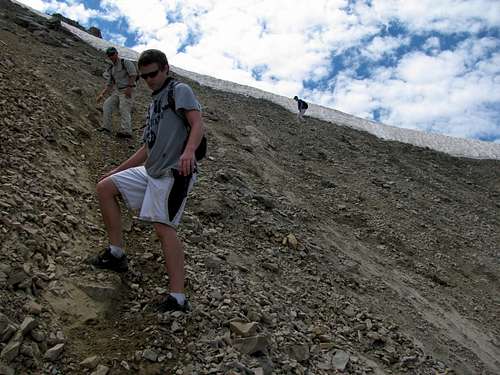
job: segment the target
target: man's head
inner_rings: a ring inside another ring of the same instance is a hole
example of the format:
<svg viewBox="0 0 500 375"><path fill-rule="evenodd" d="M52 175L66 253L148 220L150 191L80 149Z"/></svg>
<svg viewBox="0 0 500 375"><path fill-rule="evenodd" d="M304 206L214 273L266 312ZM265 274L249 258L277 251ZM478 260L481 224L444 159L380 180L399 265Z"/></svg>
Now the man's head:
<svg viewBox="0 0 500 375"><path fill-rule="evenodd" d="M166 79L169 72L169 64L166 55L161 51L154 49L150 49L141 53L138 60L138 66L140 75L146 82L151 90L157 90L161 88Z"/></svg>
<svg viewBox="0 0 500 375"><path fill-rule="evenodd" d="M118 52L116 48L114 47L110 47L106 49L106 54L109 59L114 63L115 63L118 58Z"/></svg>
<svg viewBox="0 0 500 375"><path fill-rule="evenodd" d="M296 96L295 95L293 99L296 101L298 101L298 97Z"/></svg>

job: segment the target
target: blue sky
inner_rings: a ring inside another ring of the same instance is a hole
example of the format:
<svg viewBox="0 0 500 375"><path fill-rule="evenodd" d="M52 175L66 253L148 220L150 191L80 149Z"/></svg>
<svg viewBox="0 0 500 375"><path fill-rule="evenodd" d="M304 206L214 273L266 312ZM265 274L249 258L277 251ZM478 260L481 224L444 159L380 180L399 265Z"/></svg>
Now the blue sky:
<svg viewBox="0 0 500 375"><path fill-rule="evenodd" d="M101 29L104 39L140 51L150 47L166 51L170 63L184 69L251 86L290 97L298 95L311 102L390 125L465 138L485 140L500 143L500 0L314 0L295 2L280 0L101 0L20 0L25 4L45 13L61 13L87 27L96 26Z"/></svg>

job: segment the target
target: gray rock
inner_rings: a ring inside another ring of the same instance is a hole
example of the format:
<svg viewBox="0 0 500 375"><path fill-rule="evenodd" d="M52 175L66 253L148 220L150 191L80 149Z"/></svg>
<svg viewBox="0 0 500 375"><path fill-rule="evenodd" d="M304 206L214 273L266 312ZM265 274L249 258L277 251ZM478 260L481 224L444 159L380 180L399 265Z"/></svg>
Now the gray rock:
<svg viewBox="0 0 500 375"><path fill-rule="evenodd" d="M76 94L81 96L82 94L83 96L83 90L79 87L73 87L69 89L71 90L70 91Z"/></svg>
<svg viewBox="0 0 500 375"><path fill-rule="evenodd" d="M275 206L273 199L271 197L264 195L256 195L255 194L254 199L261 204L267 209L273 209Z"/></svg>
<svg viewBox="0 0 500 375"><path fill-rule="evenodd" d="M16 326L13 324L8 324L8 325L2 333L1 342L7 342L14 334L17 330Z"/></svg>
<svg viewBox="0 0 500 375"><path fill-rule="evenodd" d="M356 316L356 313L353 306L351 305L350 305L344 309L344 314L347 316L352 318L352 317Z"/></svg>
<svg viewBox="0 0 500 375"><path fill-rule="evenodd" d="M142 354L142 357L152 362L156 362L158 358L158 353L151 349L145 349Z"/></svg>
<svg viewBox="0 0 500 375"><path fill-rule="evenodd" d="M349 354L346 352L338 349L332 359L332 364L334 368L340 371L344 371L350 358Z"/></svg>
<svg viewBox="0 0 500 375"><path fill-rule="evenodd" d="M88 295L92 298L98 301L106 302L113 299L118 299L119 295L121 283L119 277L115 277L111 283L107 282L95 283L81 283L77 286L81 289Z"/></svg>
<svg viewBox="0 0 500 375"><path fill-rule="evenodd" d="M2 363L0 363L0 375L15 375L15 370L12 368Z"/></svg>
<svg viewBox="0 0 500 375"><path fill-rule="evenodd" d="M212 255L205 258L204 262L207 269L215 271L221 270L220 269L222 265L223 261L221 258Z"/></svg>
<svg viewBox="0 0 500 375"><path fill-rule="evenodd" d="M42 311L43 309L41 305L33 301L29 301L25 306L25 309L28 313L36 315L39 315Z"/></svg>
<svg viewBox="0 0 500 375"><path fill-rule="evenodd" d="M27 316L22 323L19 329L20 333L21 331L22 336L25 336L31 332L38 324L36 320L33 317Z"/></svg>
<svg viewBox="0 0 500 375"><path fill-rule="evenodd" d="M251 355L259 352L263 353L267 353L267 351L269 344L269 340L268 336L253 336L246 338L238 338L234 340L233 344L235 348L243 354L247 354Z"/></svg>
<svg viewBox="0 0 500 375"><path fill-rule="evenodd" d="M80 362L80 364L81 366L92 370L96 368L98 364L100 359L99 356L93 356L89 357Z"/></svg>
<svg viewBox="0 0 500 375"><path fill-rule="evenodd" d="M44 358L50 361L55 361L59 358L62 353L64 349L65 344L60 343L51 348L47 350L44 356Z"/></svg>
<svg viewBox="0 0 500 375"><path fill-rule="evenodd" d="M8 326L11 322L8 317L4 314L0 312L0 334L4 332L4 331Z"/></svg>
<svg viewBox="0 0 500 375"><path fill-rule="evenodd" d="M7 281L8 284L12 286L16 286L30 279L29 275L27 275L22 269L20 270L16 270L11 272Z"/></svg>
<svg viewBox="0 0 500 375"><path fill-rule="evenodd" d="M107 375L110 369L109 368L109 367L103 365L99 365L96 370L97 371L92 372L91 375Z"/></svg>
<svg viewBox="0 0 500 375"><path fill-rule="evenodd" d="M234 321L230 322L230 330L238 336L248 337L253 335L257 332L258 324L257 322L250 322L250 323L238 321Z"/></svg>
<svg viewBox="0 0 500 375"><path fill-rule="evenodd" d="M38 329L33 329L30 334L34 341L35 340L37 342L41 342L46 340L46 334L45 332Z"/></svg>
<svg viewBox="0 0 500 375"><path fill-rule="evenodd" d="M310 356L309 345L305 344L294 344L289 346L288 350L290 357L291 357L299 362L305 361L309 359Z"/></svg>
<svg viewBox="0 0 500 375"><path fill-rule="evenodd" d="M8 363L9 363L16 358L19 353L19 352L21 345L21 341L18 341L13 339L9 342L1 352L0 354L0 358L4 360Z"/></svg>
<svg viewBox="0 0 500 375"><path fill-rule="evenodd" d="M41 354L38 346L35 342L23 342L22 347L21 345L20 353L26 356L35 359L39 359Z"/></svg>

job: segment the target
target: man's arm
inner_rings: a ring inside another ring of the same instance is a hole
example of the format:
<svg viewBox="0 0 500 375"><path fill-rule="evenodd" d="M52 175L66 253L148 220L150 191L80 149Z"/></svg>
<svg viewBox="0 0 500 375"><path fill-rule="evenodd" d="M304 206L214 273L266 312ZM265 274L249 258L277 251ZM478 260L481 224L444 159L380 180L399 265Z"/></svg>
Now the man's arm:
<svg viewBox="0 0 500 375"><path fill-rule="evenodd" d="M133 63L127 60L125 60L126 69L128 74L128 86L125 90L125 96L130 98L132 95L132 90L135 85L136 82L137 72Z"/></svg>
<svg viewBox="0 0 500 375"><path fill-rule="evenodd" d="M114 84L109 84L97 95L96 100L98 102L111 91L114 85Z"/></svg>
<svg viewBox="0 0 500 375"><path fill-rule="evenodd" d="M183 153L180 158L180 163L179 167L181 175L187 176L193 172L195 165L196 160L194 155L196 150L200 143L204 133L204 126L202 121L201 112L196 110L189 110L184 113L186 118L190 125L191 129L187 143Z"/></svg>
<svg viewBox="0 0 500 375"><path fill-rule="evenodd" d="M117 167L101 177L100 180L101 180L114 174L127 169L143 165L147 158L146 144L144 145L136 151L133 155Z"/></svg>

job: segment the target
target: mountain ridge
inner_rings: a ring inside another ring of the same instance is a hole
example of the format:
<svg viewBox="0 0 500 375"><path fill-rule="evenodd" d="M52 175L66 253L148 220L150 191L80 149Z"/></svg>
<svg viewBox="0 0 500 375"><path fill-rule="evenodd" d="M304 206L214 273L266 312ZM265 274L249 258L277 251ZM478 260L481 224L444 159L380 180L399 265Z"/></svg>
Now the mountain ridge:
<svg viewBox="0 0 500 375"><path fill-rule="evenodd" d="M454 137L437 133L430 133L417 130L402 128L354 116L332 108L310 103L310 107L307 112L308 116L329 122L337 126L345 126L370 133L382 139L406 143L421 147L426 147L455 156L479 159L487 159L500 160L500 144L490 142ZM292 112L297 112L296 103L292 99L256 88L188 71L172 65L170 69L180 75L212 88L244 95L250 95L258 99L264 99L275 103ZM94 36L84 30L62 21L62 26L89 44L103 51L108 47L113 46L117 48L122 56L136 61L139 55L135 50L121 46L117 46L103 39ZM49 16L37 12L40 16L47 17ZM13 1L22 6L26 5Z"/></svg>

